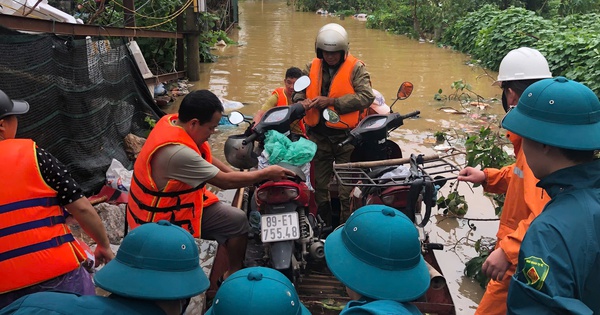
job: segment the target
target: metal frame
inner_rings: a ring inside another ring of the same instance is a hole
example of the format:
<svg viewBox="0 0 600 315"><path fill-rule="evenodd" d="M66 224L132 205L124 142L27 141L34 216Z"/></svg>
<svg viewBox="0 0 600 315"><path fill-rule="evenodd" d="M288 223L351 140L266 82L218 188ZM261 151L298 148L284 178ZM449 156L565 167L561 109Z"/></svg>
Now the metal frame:
<svg viewBox="0 0 600 315"><path fill-rule="evenodd" d="M372 168L339 167L334 165L334 173L339 183L346 186L369 187L384 187L410 185L416 178L413 176L406 177L376 178L371 178L368 173ZM422 164L417 165L419 172L419 176L428 177L434 182L454 179L458 177L459 168L453 164L442 158L424 161ZM438 175L443 176L443 179L433 179ZM393 166L384 166L386 167L394 167ZM395 165L400 166L401 164Z"/></svg>

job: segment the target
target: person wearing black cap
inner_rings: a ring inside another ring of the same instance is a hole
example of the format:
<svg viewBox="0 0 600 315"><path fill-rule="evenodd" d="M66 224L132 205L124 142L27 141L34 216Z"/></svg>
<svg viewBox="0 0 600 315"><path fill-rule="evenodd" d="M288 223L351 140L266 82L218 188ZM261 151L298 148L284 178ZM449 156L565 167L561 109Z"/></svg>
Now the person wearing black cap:
<svg viewBox="0 0 600 315"><path fill-rule="evenodd" d="M95 289L90 275L81 264L87 257L83 249L74 238L66 224L64 208L74 217L83 229L98 244L95 252L96 264L109 261L114 257L105 229L99 216L78 185L70 176L64 165L30 139L15 139L18 125L17 116L29 112L29 104L21 100L11 100L4 92L0 90L0 155L2 162L0 166L0 186L3 190L0 194L0 279L0 308L25 295L36 292L53 290L69 292L85 295L95 295Z"/></svg>

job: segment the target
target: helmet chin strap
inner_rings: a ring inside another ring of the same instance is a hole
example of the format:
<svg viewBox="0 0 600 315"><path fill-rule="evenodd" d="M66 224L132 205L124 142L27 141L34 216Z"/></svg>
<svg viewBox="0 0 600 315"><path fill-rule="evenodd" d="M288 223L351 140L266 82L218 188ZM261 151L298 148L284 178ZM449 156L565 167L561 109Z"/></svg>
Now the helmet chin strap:
<svg viewBox="0 0 600 315"><path fill-rule="evenodd" d="M506 93L503 89L502 96L502 104L503 108L507 114L512 108L510 108L515 106L512 106L508 105L507 96L506 98Z"/></svg>

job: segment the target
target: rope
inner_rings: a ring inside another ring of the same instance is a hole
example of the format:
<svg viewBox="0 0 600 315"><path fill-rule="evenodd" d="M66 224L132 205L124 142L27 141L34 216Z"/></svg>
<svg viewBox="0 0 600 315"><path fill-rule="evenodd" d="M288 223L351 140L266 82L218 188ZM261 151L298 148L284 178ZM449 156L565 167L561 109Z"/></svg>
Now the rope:
<svg viewBox="0 0 600 315"><path fill-rule="evenodd" d="M133 11L119 3L115 0L112 0L113 3L122 8L136 15L137 16L150 19L154 19L158 20L169 19L173 17L175 17L179 15L178 13L181 9L176 10L175 12L165 17L157 17L147 16L140 13L136 10L133 10ZM188 5L194 0L189 0L183 5L187 8Z"/></svg>
<svg viewBox="0 0 600 315"><path fill-rule="evenodd" d="M189 0L188 2L177 11L175 13L177 14L166 20L165 21L152 25L148 26L130 27L126 27L124 28L131 29L147 29L156 27L167 23L171 21L181 14L190 6L193 1L194 0Z"/></svg>

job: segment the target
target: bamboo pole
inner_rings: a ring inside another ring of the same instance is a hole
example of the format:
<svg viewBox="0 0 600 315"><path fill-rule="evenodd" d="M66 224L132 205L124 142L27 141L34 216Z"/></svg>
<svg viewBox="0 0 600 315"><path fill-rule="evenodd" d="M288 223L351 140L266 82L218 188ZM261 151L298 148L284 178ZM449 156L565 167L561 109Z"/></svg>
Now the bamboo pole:
<svg viewBox="0 0 600 315"><path fill-rule="evenodd" d="M427 266L430 277L430 287L435 290L443 289L446 285L446 281L444 276L426 261L425 262Z"/></svg>
<svg viewBox="0 0 600 315"><path fill-rule="evenodd" d="M410 158L399 158L395 159L381 160L376 161L360 162L354 162L338 164L333 165L336 168L367 168L381 166L387 166L403 164L410 162ZM427 155L423 156L423 161L430 161L440 159L439 154L433 154L431 155Z"/></svg>

